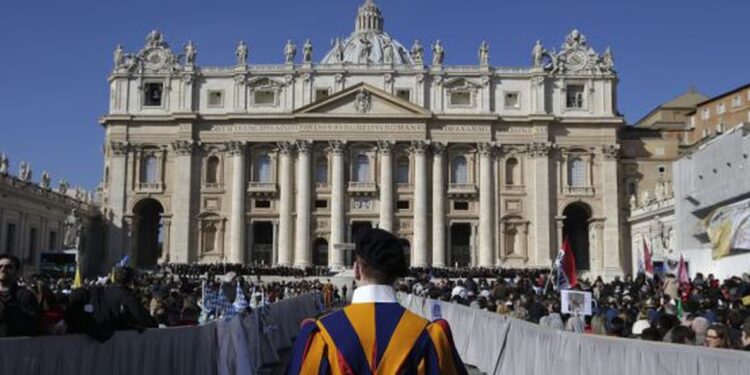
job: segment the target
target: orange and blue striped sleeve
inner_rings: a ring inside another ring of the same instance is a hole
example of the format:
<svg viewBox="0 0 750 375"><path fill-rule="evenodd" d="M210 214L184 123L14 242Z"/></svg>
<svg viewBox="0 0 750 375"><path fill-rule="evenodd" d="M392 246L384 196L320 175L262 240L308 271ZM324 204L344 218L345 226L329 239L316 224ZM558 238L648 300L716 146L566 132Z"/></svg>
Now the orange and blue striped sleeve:
<svg viewBox="0 0 750 375"><path fill-rule="evenodd" d="M429 337L426 354L420 367L420 373L433 374L468 375L467 371L456 349L448 322L444 320L438 319L427 326L427 334Z"/></svg>
<svg viewBox="0 0 750 375"><path fill-rule="evenodd" d="M327 348L325 343L314 320L307 320L302 323L301 330L295 341L293 346L290 360L286 370L286 375L309 374L315 374L326 375L330 373L330 369L329 362L327 358Z"/></svg>

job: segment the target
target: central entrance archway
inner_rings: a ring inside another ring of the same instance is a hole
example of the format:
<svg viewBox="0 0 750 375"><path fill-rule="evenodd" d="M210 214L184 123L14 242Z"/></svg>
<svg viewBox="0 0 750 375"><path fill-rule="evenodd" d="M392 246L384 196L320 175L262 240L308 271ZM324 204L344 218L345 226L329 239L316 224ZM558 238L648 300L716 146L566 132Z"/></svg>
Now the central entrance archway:
<svg viewBox="0 0 750 375"><path fill-rule="evenodd" d="M272 262L273 238L273 224L269 221L259 221L253 223L253 243L251 253L251 258L253 263L258 264L270 265Z"/></svg>
<svg viewBox="0 0 750 375"><path fill-rule="evenodd" d="M582 203L573 203L565 208L562 214L566 217L563 222L563 238L568 238L571 247L575 256L577 270L590 270L589 231L589 223L591 216L591 211L589 207Z"/></svg>
<svg viewBox="0 0 750 375"><path fill-rule="evenodd" d="M162 254L163 245L162 216L164 212L163 206L156 200L151 198L146 198L137 203L133 210L135 228L133 232L136 236L135 242L135 247L133 253L133 263L139 268L154 268Z"/></svg>
<svg viewBox="0 0 750 375"><path fill-rule="evenodd" d="M470 266L471 262L471 223L455 223L451 225L450 234L450 265L456 265L459 267L463 267Z"/></svg>
<svg viewBox="0 0 750 375"><path fill-rule="evenodd" d="M328 247L329 249L328 241L322 238L317 238L313 245L313 266L328 266Z"/></svg>

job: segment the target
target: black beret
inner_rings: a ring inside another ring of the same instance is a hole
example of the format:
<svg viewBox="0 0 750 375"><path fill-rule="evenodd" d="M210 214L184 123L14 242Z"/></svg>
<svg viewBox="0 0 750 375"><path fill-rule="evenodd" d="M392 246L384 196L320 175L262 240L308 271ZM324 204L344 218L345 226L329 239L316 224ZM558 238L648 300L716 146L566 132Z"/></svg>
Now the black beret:
<svg viewBox="0 0 750 375"><path fill-rule="evenodd" d="M403 242L391 233L381 229L368 229L360 232L354 248L355 254L361 257L371 266L393 277L404 277L408 275L408 266L404 257L404 249Z"/></svg>

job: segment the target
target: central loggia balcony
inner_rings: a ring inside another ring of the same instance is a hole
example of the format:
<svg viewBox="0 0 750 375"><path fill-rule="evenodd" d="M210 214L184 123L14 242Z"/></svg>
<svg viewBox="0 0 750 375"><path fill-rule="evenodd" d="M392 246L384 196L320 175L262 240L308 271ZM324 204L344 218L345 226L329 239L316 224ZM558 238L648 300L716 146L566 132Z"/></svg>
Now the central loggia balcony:
<svg viewBox="0 0 750 375"><path fill-rule="evenodd" d="M377 191L377 184L373 182L360 182L350 181L348 184L348 193L356 195L374 195Z"/></svg>
<svg viewBox="0 0 750 375"><path fill-rule="evenodd" d="M278 189L276 183L258 182L254 182L252 181L248 183L248 187L247 191L252 195L259 196L269 196L277 194Z"/></svg>
<svg viewBox="0 0 750 375"><path fill-rule="evenodd" d="M448 189L448 195L455 197L464 197L473 196L477 194L477 189L475 184L450 183Z"/></svg>

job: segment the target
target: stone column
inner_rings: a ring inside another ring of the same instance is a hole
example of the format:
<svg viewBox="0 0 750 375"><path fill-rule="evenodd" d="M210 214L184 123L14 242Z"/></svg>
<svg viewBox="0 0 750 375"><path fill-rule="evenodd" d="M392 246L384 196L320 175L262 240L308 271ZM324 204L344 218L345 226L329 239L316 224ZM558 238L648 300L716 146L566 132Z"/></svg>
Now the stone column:
<svg viewBox="0 0 750 375"><path fill-rule="evenodd" d="M602 249L604 276L611 278L617 275L622 275L623 269L620 259L620 249L622 245L620 237L620 220L618 200L619 199L618 188L618 178L617 174L619 151L619 145L605 145L602 151L602 159L600 168L601 174L601 184L602 212L608 213L603 223L603 229L600 235L604 244L607 244L606 248Z"/></svg>
<svg viewBox="0 0 750 375"><path fill-rule="evenodd" d="M106 210L107 232L107 255L102 259L107 259L109 264L113 264L120 260L124 254L123 251L128 252L129 249L124 248L125 233L123 225L123 221L126 208L126 194L129 144L122 142L110 142L108 155L109 161L109 170L110 180L107 189L107 193L108 197ZM64 230L60 230L58 235L61 239L64 238Z"/></svg>
<svg viewBox="0 0 750 375"><path fill-rule="evenodd" d="M445 223L445 199L444 160L445 144L436 142L433 146L433 156L432 211L432 267L446 267Z"/></svg>
<svg viewBox="0 0 750 375"><path fill-rule="evenodd" d="M379 228L383 229L393 233L393 206L394 197L393 192L394 188L393 179L393 169L392 152L393 142L389 141L378 141L378 149L380 157L380 200L379 205L380 209L379 214Z"/></svg>
<svg viewBox="0 0 750 375"><path fill-rule="evenodd" d="M272 225L273 231L272 240L272 244L271 265L279 264L278 238L279 236L279 220L273 220Z"/></svg>
<svg viewBox="0 0 750 375"><path fill-rule="evenodd" d="M310 224L311 216L311 149L312 143L308 141L298 141L296 145L298 150L297 173L296 219L295 234L295 258L294 265L297 267L306 267L312 265L311 258L311 228Z"/></svg>
<svg viewBox="0 0 750 375"><path fill-rule="evenodd" d="M533 166L532 182L533 194L532 206L533 212L533 236L532 241L535 253L529 257L532 258L532 262L538 266L545 267L550 263L551 257L556 256L557 249L554 249L553 240L551 237L552 227L551 219L553 214L550 209L550 182L549 178L550 170L550 163L549 158L550 146L545 143L533 143L529 148Z"/></svg>
<svg viewBox="0 0 750 375"><path fill-rule="evenodd" d="M329 251L330 257L330 267L344 267L344 251L335 249L335 244L342 244L346 242L345 233L345 199L346 201L344 170L344 154L345 144L340 141L331 141L329 150L332 162L331 185L331 210Z"/></svg>
<svg viewBox="0 0 750 375"><path fill-rule="evenodd" d="M176 173L173 173L173 187L174 193L172 201L172 223L173 229L172 233L171 256L173 262L178 263L186 263L192 261L190 244L192 208L192 161L195 148L195 143L191 140L182 140L171 143L172 148L176 155L174 165Z"/></svg>
<svg viewBox="0 0 750 375"><path fill-rule="evenodd" d="M245 263L245 200L246 194L245 171L245 144L241 142L229 142L227 145L230 156L232 160L232 200L230 222L230 245L228 261L231 263Z"/></svg>
<svg viewBox="0 0 750 375"><path fill-rule="evenodd" d="M291 266L293 262L292 246L291 239L292 215L292 200L293 186L291 182L291 160L294 149L293 143L285 142L279 142L278 149L280 154L279 169L279 213L278 236L278 265L285 266Z"/></svg>
<svg viewBox="0 0 750 375"><path fill-rule="evenodd" d="M171 241L170 243L171 221L171 217L166 216L162 215L162 226L163 242L162 253L159 262L161 264L170 262L170 249Z"/></svg>
<svg viewBox="0 0 750 375"><path fill-rule="evenodd" d="M480 143L478 147L480 158L480 178L479 199L480 209L479 232L479 267L492 267L495 263L493 258L494 250L494 235L493 231L494 225L494 189L492 165L492 161L494 145L490 143Z"/></svg>
<svg viewBox="0 0 750 375"><path fill-rule="evenodd" d="M415 173L414 212L412 257L411 267L424 267L428 266L427 232L428 232L427 201L428 194L427 185L426 151L429 143L425 141L414 141L412 144L412 151L415 156Z"/></svg>

